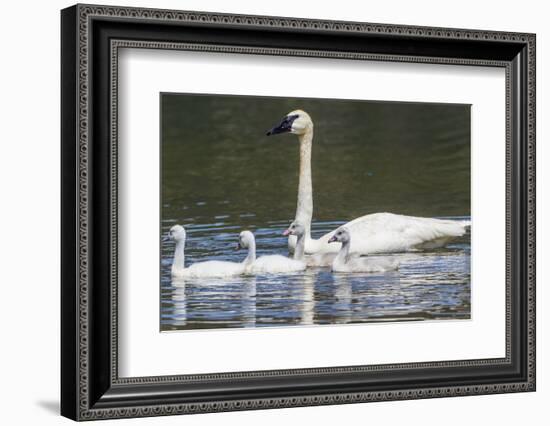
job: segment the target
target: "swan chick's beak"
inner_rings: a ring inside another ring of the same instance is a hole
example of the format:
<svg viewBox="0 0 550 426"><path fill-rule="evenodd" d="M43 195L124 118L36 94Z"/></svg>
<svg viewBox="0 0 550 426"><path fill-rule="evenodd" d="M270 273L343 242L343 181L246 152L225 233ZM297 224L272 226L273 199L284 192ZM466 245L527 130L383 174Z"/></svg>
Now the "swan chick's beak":
<svg viewBox="0 0 550 426"><path fill-rule="evenodd" d="M234 250L236 251L241 249L242 247L240 243L237 243L237 244Z"/></svg>
<svg viewBox="0 0 550 426"><path fill-rule="evenodd" d="M328 241L328 243L338 242L337 241L336 236L332 236Z"/></svg>
<svg viewBox="0 0 550 426"><path fill-rule="evenodd" d="M287 229L283 232L283 234L281 235L286 236L290 235L290 231L291 230Z"/></svg>
<svg viewBox="0 0 550 426"><path fill-rule="evenodd" d="M170 241L170 236L168 235L164 235L162 238L162 242L166 242Z"/></svg>

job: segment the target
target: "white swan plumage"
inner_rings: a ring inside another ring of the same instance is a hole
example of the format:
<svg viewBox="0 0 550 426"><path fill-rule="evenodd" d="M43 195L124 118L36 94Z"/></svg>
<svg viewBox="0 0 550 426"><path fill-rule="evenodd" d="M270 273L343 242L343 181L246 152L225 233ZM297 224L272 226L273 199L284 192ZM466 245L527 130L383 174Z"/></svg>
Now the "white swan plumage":
<svg viewBox="0 0 550 426"><path fill-rule="evenodd" d="M247 266L251 261L251 256L250 252L246 259L241 263L225 261L208 261L195 263L186 268L184 252L186 236L186 230L180 225L173 225L169 231L168 235L168 239L174 240L176 244L173 261L171 269L171 274L173 278L218 278L229 277L239 275L244 273Z"/></svg>
<svg viewBox="0 0 550 426"><path fill-rule="evenodd" d="M426 243L434 242L438 245L444 244L448 239L464 235L470 222L439 219L414 217L388 213L374 213L357 218L343 225L354 235L352 248L352 252L362 254L370 254L374 253L404 251L421 246ZM267 135L290 133L297 135L300 145L300 164L297 206L295 220L303 224L306 232L305 241L305 254L324 253L337 253L340 249L340 244L329 244L328 240L333 236L334 230L318 239L311 239L311 225L313 209L313 202L311 168L311 156L313 136L313 123L309 115L304 110L294 110L286 115L280 123L267 132ZM288 241L289 250L293 251L296 244L296 236L290 235Z"/></svg>
<svg viewBox="0 0 550 426"><path fill-rule="evenodd" d="M293 221L289 227L284 233L283 235L296 236L296 244L293 255L293 259L297 260L304 261L308 267L322 267L331 266L336 256L336 253L318 253L305 256L305 234L306 236L305 228L299 221Z"/></svg>
<svg viewBox="0 0 550 426"><path fill-rule="evenodd" d="M249 231L244 231L240 233L239 244L240 247L248 248L249 254L251 261L246 264L245 273L252 274L276 274L302 271L306 269L306 265L304 261L292 259L281 255L268 255L262 256L256 259L256 247L254 234Z"/></svg>
<svg viewBox="0 0 550 426"><path fill-rule="evenodd" d="M400 264L395 258L378 256L374 257L360 257L350 252L351 240L351 234L347 227L340 227L335 231L333 236L328 241L329 244L339 242L341 247L339 252L332 264L331 268L333 272L349 272L353 273L362 272L384 272L397 270Z"/></svg>
<svg viewBox="0 0 550 426"><path fill-rule="evenodd" d="M387 213L374 213L357 218L343 225L354 235L350 249L352 253L363 254L388 253L408 251L413 248L442 246L453 238L462 236L466 232L466 228L471 222L463 221L416 217ZM312 250L318 253L334 253L340 251L341 243L328 244L330 239L337 231L331 231L317 240L311 240Z"/></svg>

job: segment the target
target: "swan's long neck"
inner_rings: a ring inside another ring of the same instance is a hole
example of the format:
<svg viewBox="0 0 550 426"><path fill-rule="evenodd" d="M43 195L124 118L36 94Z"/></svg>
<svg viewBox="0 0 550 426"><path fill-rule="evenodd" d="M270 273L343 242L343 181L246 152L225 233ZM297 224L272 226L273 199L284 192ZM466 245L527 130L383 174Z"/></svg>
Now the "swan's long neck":
<svg viewBox="0 0 550 426"><path fill-rule="evenodd" d="M244 259L243 263L246 267L247 266L251 265L256 259L256 247L255 240L253 240L249 242L248 247L248 253L246 258Z"/></svg>
<svg viewBox="0 0 550 426"><path fill-rule="evenodd" d="M343 263L347 263L349 259L350 245L350 240L347 241L342 243L341 249L338 253L337 258L338 262Z"/></svg>
<svg viewBox="0 0 550 426"><path fill-rule="evenodd" d="M306 133L299 135L300 149L300 165L297 207L295 220L303 224L305 228L305 237L309 239L312 218L313 208L312 181L311 170L311 158L313 134L313 124L307 128Z"/></svg>
<svg viewBox="0 0 550 426"><path fill-rule="evenodd" d="M301 234L303 235L298 236L296 244L294 251L293 258L295 260L303 260L304 256L305 248L305 234Z"/></svg>
<svg viewBox="0 0 550 426"><path fill-rule="evenodd" d="M171 270L173 275L184 270L185 266L184 260L185 260L184 256L185 238L176 242L176 246Z"/></svg>

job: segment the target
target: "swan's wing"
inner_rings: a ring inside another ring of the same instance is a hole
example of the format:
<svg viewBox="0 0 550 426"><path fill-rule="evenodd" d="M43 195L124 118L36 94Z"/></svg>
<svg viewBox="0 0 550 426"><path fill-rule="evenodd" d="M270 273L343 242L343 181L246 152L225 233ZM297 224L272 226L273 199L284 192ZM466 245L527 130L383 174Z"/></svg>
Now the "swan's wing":
<svg viewBox="0 0 550 426"><path fill-rule="evenodd" d="M208 261L204 262L195 263L186 269L186 274L191 277L221 277L234 275L242 273L244 270L244 265L241 263L222 261Z"/></svg>
<svg viewBox="0 0 550 426"><path fill-rule="evenodd" d="M322 253L320 254L315 254L306 256L306 262L308 266L318 267L322 267L331 266L333 262L337 255L337 253Z"/></svg>
<svg viewBox="0 0 550 426"><path fill-rule="evenodd" d="M261 256L254 261L254 266L259 268L264 267L271 265L278 265L282 263L286 263L284 262L291 259L285 257L281 255L263 255L265 256Z"/></svg>
<svg viewBox="0 0 550 426"><path fill-rule="evenodd" d="M352 251L359 250L366 245L370 252L386 252L406 250L426 242L436 240L462 236L466 231L464 224L457 221L415 217L383 213L367 216L362 220L354 220L347 225L352 235Z"/></svg>
<svg viewBox="0 0 550 426"><path fill-rule="evenodd" d="M359 258L355 261L361 262L365 271L370 272L381 272L392 271L398 269L400 263L397 259L385 256L377 256L375 257L365 257Z"/></svg>
<svg viewBox="0 0 550 426"><path fill-rule="evenodd" d="M453 237L462 236L466 231L466 226L469 225L469 221L459 221L419 217L407 216L388 213L377 213L375 214L367 215L353 220L344 225L352 232L361 235L371 235L382 232L387 233L401 233L405 235L409 238L414 238L421 242L446 237Z"/></svg>
<svg viewBox="0 0 550 426"><path fill-rule="evenodd" d="M469 222L407 216L388 213L377 213L360 217L349 222L344 225L349 229L352 236L351 247L351 252L367 253L403 251L429 241L456 237L464 235ZM335 230L321 237L322 242L328 244L328 239L333 235Z"/></svg>
<svg viewBox="0 0 550 426"><path fill-rule="evenodd" d="M262 256L257 259L252 266L252 271L260 273L277 273L292 272L301 270L305 269L305 263L280 255L265 255L267 256Z"/></svg>

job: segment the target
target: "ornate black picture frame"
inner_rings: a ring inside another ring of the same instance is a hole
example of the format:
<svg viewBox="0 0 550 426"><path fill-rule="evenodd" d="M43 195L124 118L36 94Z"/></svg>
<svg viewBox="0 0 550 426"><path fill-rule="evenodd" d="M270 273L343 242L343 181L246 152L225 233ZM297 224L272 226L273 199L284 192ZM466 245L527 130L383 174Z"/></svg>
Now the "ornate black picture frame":
<svg viewBox="0 0 550 426"><path fill-rule="evenodd" d="M62 86L62 268L61 301L62 339L61 414L75 420L83 420L255 409L529 391L535 391L535 35L517 33L314 20L85 5L76 5L61 12ZM369 60L502 67L506 72L506 198L506 354L505 358L365 366L329 366L325 368L172 376L123 378L118 377L117 276L117 60L120 47L170 49Z"/></svg>

